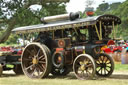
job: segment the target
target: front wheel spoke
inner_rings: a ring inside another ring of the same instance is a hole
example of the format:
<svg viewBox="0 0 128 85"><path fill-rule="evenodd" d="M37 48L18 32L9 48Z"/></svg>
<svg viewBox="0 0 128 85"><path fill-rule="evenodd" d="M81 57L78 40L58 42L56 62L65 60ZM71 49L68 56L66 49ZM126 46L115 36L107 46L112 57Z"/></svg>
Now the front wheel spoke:
<svg viewBox="0 0 128 85"><path fill-rule="evenodd" d="M105 68L108 73L109 73L109 70L106 68Z"/></svg>
<svg viewBox="0 0 128 85"><path fill-rule="evenodd" d="M84 71L81 71L81 76L84 76Z"/></svg>
<svg viewBox="0 0 128 85"><path fill-rule="evenodd" d="M94 65L91 63L87 65L85 66L87 67L92 67Z"/></svg>
<svg viewBox="0 0 128 85"><path fill-rule="evenodd" d="M88 71L86 71L89 76L93 75L87 70Z"/></svg>
<svg viewBox="0 0 128 85"><path fill-rule="evenodd" d="M102 69L104 68L101 68L101 75L102 73Z"/></svg>
<svg viewBox="0 0 128 85"><path fill-rule="evenodd" d="M101 65L97 63L96 62L96 67L101 67Z"/></svg>
<svg viewBox="0 0 128 85"><path fill-rule="evenodd" d="M101 64L100 63L100 60L98 58L97 63Z"/></svg>
<svg viewBox="0 0 128 85"><path fill-rule="evenodd" d="M75 67L77 68L80 67L79 63L77 64L76 65Z"/></svg>
<svg viewBox="0 0 128 85"><path fill-rule="evenodd" d="M102 58L102 62L104 62L105 56L102 56L103 60Z"/></svg>
<svg viewBox="0 0 128 85"><path fill-rule="evenodd" d="M107 66L105 67L111 68L111 66Z"/></svg>
<svg viewBox="0 0 128 85"><path fill-rule="evenodd" d="M99 68L98 73L102 68L100 66L100 70Z"/></svg>
<svg viewBox="0 0 128 85"><path fill-rule="evenodd" d="M105 64L108 60L108 57L105 62Z"/></svg>
<svg viewBox="0 0 128 85"><path fill-rule="evenodd" d="M104 67L104 74L106 74L106 69Z"/></svg>
<svg viewBox="0 0 128 85"><path fill-rule="evenodd" d="M102 56L99 57L100 61L103 61Z"/></svg>
<svg viewBox="0 0 128 85"><path fill-rule="evenodd" d="M111 64L110 60L109 62L105 63L107 64Z"/></svg>

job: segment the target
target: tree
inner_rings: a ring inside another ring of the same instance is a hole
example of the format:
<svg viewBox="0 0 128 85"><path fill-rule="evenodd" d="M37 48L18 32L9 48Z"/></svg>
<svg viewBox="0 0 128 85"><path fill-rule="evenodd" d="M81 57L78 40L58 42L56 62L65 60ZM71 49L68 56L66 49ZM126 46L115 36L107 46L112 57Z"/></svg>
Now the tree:
<svg viewBox="0 0 128 85"><path fill-rule="evenodd" d="M104 7L103 5L105 4L103 4L99 5L99 6L96 11L97 16L98 15L107 14L112 14L117 16L121 18L121 25L118 26L117 35L118 37L122 36L124 39L128 39L127 35L128 33L128 29L127 31L128 27L128 24L127 26L128 22L128 9L127 11L128 7L128 0L126 0L126 1L122 3L118 2L110 4L109 3L109 7L107 6L104 8L103 8L105 10L102 10L102 7Z"/></svg>
<svg viewBox="0 0 128 85"><path fill-rule="evenodd" d="M86 0L86 6L89 7L94 3L94 0Z"/></svg>
<svg viewBox="0 0 128 85"><path fill-rule="evenodd" d="M105 13L108 9L109 8L109 4L107 3L103 3L98 6L100 7L97 7L96 14L99 15Z"/></svg>
<svg viewBox="0 0 128 85"><path fill-rule="evenodd" d="M2 43L6 41L11 33L11 30L18 26L18 27L21 26L36 24L42 23L40 21L40 19L41 17L53 15L65 13L66 12L65 8L65 4L62 2L66 2L70 0L7 0L9 1L5 0L0 0L0 24L4 24L6 25L4 25L6 28L2 34L1 35L3 36L0 36L0 43ZM33 11L30 9L30 5L31 6L36 4L40 5L42 6L41 10ZM0 25L0 29L2 26Z"/></svg>

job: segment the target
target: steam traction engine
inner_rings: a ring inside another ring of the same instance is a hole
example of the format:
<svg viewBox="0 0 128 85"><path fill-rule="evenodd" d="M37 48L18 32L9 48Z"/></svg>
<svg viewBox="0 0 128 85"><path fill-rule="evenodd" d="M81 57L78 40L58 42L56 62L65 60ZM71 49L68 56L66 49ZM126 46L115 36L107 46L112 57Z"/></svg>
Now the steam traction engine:
<svg viewBox="0 0 128 85"><path fill-rule="evenodd" d="M44 24L43 24L21 27L14 29L13 32L15 32L19 34L31 34L38 33L38 36L34 39L32 43L28 44L25 48L22 54L22 68L24 72L25 75L31 78L42 78L47 77L50 73L55 76L64 76L71 72L72 71L74 71L76 77L80 79L89 79L94 77L95 75L102 76L106 77L111 75L114 69L114 64L113 60L110 56L106 54L101 52L101 48L106 45L109 40L110 40L109 36L114 28L114 26L120 24L121 20L117 17L113 15L105 15L90 17L80 19L78 13L71 13L69 14L59 15L55 16L47 17L41 19Z"/></svg>

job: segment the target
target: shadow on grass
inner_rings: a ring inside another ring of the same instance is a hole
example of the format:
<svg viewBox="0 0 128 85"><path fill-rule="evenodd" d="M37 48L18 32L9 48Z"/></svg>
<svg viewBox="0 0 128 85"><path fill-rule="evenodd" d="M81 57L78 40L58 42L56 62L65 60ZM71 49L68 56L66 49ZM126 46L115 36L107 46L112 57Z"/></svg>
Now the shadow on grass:
<svg viewBox="0 0 128 85"><path fill-rule="evenodd" d="M44 79L63 79L70 80L68 79L73 80L77 80L77 79L74 73L71 73L65 76L55 76L51 75ZM95 76L95 78L91 79L86 79L89 80L105 80L107 79Z"/></svg>
<svg viewBox="0 0 128 85"><path fill-rule="evenodd" d="M45 79L77 79L75 75L72 73L69 74L65 76L56 76L50 75Z"/></svg>
<svg viewBox="0 0 128 85"><path fill-rule="evenodd" d="M102 81L102 80L106 80L106 79L128 79L128 74L125 75L125 74L113 74L113 75L111 75L110 77L98 77L98 76L95 76L95 78L91 80L101 80ZM74 75L74 73L70 73L70 74L68 74L67 76L53 76L53 75L50 75L44 79L66 79L66 80L69 80L70 79L70 80L77 80L76 76ZM2 74L2 76L0 78L5 78L5 77L20 77L21 75L16 75L16 74ZM23 75L23 74L22 74ZM25 76L25 75L24 76Z"/></svg>
<svg viewBox="0 0 128 85"><path fill-rule="evenodd" d="M108 78L113 79L128 79L128 74L124 75L126 74L114 74L110 77Z"/></svg>

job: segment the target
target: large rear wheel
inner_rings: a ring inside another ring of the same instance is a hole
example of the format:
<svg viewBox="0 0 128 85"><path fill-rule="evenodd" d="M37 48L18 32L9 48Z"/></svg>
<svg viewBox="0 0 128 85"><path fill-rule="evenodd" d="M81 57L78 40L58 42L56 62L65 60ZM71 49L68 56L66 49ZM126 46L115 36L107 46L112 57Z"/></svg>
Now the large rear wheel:
<svg viewBox="0 0 128 85"><path fill-rule="evenodd" d="M113 73L114 69L114 62L112 58L112 57L107 54L103 53L101 53L97 55L98 60L97 58L96 61L96 65L97 65L96 69L96 73L98 76L107 77L111 75Z"/></svg>
<svg viewBox="0 0 128 85"><path fill-rule="evenodd" d="M73 65L73 69L77 78L79 79L83 79L81 80L86 79L92 79L95 75L95 70L96 68L94 60L90 55L86 54L82 54L78 56L77 56L75 60L74 61Z"/></svg>
<svg viewBox="0 0 128 85"><path fill-rule="evenodd" d="M22 62L22 67L24 74L31 78L42 78L47 77L51 70L51 63L50 54L49 56L50 52L47 50L49 50L47 46L43 45L42 45L39 43L32 43L28 45L27 45L23 52L22 56L22 60L21 64Z"/></svg>

